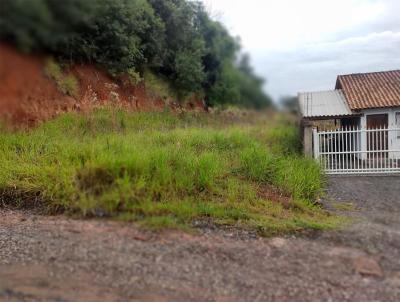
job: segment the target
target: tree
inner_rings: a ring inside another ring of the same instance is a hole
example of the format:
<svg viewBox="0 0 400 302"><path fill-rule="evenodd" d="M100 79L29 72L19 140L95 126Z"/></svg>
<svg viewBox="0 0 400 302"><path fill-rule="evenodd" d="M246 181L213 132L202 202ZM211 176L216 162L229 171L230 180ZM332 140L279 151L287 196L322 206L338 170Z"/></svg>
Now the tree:
<svg viewBox="0 0 400 302"><path fill-rule="evenodd" d="M298 101L297 97L295 96L285 96L281 98L279 102L284 110L291 113L296 114L299 112Z"/></svg>
<svg viewBox="0 0 400 302"><path fill-rule="evenodd" d="M258 108L270 106L272 101L263 91L263 80L255 74L250 64L249 55L240 55L240 45L237 39L231 36L223 25L211 19L201 2L185 0L52 0L2 0L2 8L0 12L0 38L16 45L25 51L41 51L50 53L71 63L82 62L96 63L104 67L114 76L127 73L136 77L147 68L169 80L182 101L188 94L202 92L208 105L229 104Z"/></svg>

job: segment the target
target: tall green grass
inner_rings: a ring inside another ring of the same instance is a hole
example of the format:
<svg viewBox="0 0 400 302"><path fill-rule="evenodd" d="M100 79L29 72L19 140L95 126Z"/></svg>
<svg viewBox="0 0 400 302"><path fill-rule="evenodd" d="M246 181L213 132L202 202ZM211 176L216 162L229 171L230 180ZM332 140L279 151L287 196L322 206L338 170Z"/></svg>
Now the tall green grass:
<svg viewBox="0 0 400 302"><path fill-rule="evenodd" d="M300 230L308 228L325 228L335 226L339 221L312 203L321 193L323 182L319 167L312 161L304 159L297 154L293 136L295 126L279 121L274 122L261 118L233 123L214 115L202 115L184 114L179 116L169 113L128 113L116 110L101 110L89 115L67 114L29 131L3 131L0 135L0 200L4 203L13 203L18 205L43 204L50 212L59 210L91 216L108 216L135 221L148 226L189 228L194 220L205 219L217 224L230 224L257 229L263 234ZM292 206L285 205L276 200L268 200L260 193L266 186L275 187L292 199Z"/></svg>

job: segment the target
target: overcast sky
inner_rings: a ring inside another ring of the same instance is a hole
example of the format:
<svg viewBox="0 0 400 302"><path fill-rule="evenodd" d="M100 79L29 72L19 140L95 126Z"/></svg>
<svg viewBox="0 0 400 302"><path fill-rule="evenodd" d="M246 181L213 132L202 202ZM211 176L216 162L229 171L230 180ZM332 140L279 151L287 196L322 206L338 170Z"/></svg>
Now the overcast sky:
<svg viewBox="0 0 400 302"><path fill-rule="evenodd" d="M266 91L276 99L284 95L294 95L301 91L334 89L336 75L362 72L400 69L400 0L203 0L207 8L212 14L214 18L224 23L233 35L240 35L243 48L251 54L253 64L257 72L267 79Z"/></svg>

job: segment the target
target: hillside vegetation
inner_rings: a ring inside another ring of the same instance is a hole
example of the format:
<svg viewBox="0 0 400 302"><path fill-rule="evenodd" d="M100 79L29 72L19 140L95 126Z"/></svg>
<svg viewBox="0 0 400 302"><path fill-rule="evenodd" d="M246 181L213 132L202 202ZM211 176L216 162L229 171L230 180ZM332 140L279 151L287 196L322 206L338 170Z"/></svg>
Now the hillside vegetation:
<svg viewBox="0 0 400 302"><path fill-rule="evenodd" d="M339 221L313 203L321 193L323 182L318 165L313 161L298 156L299 142L296 126L281 118L268 119L265 115L206 114L132 113L116 110L100 110L89 115L65 114L28 132L3 130L0 137L0 202L26 206L42 205L50 212L64 211L87 216L108 216L137 222L154 227L190 228L194 221L205 221L215 224L225 224L253 228L264 234L332 227Z"/></svg>
<svg viewBox="0 0 400 302"><path fill-rule="evenodd" d="M238 40L232 37L220 23L212 20L200 2L183 0L75 0L60 1L56 0L2 0L0 12L0 39L8 42L27 52L39 52L54 55L64 66L80 63L94 63L106 68L112 76L128 75L133 84L141 82L145 74L155 74L158 78L168 81L173 90L172 94L182 101L194 94L203 96L208 105L230 104L258 108L267 107L272 103L262 90L263 80L255 75L250 65L248 56L240 54L240 46ZM62 82L62 90L69 94L74 94L73 89L67 89ZM73 79L63 79L69 86L74 86Z"/></svg>

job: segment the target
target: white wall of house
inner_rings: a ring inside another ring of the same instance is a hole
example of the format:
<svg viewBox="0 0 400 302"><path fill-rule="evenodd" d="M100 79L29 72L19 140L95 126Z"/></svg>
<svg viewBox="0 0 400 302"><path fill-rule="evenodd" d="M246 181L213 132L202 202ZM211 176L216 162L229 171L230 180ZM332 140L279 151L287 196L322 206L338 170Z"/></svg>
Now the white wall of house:
<svg viewBox="0 0 400 302"><path fill-rule="evenodd" d="M400 128L400 107L394 107L392 108L366 109L361 111L362 115L360 118L360 124L361 128L367 128L367 115L384 114L388 114L388 127L393 129L394 128ZM400 131L389 131L388 137L389 149L394 150L400 150ZM367 138L365 133L361 139L361 150L367 150ZM363 157L367 157L365 153L363 153Z"/></svg>
<svg viewBox="0 0 400 302"><path fill-rule="evenodd" d="M361 119L361 127L365 127L366 129L367 123L367 117L368 115L381 114L388 114L388 123L389 127L400 127L400 124L398 120L396 121L396 117L396 113L400 113L400 107L393 107L395 108L390 108L370 109L366 109L361 111L362 114ZM396 126L396 122L399 123Z"/></svg>

